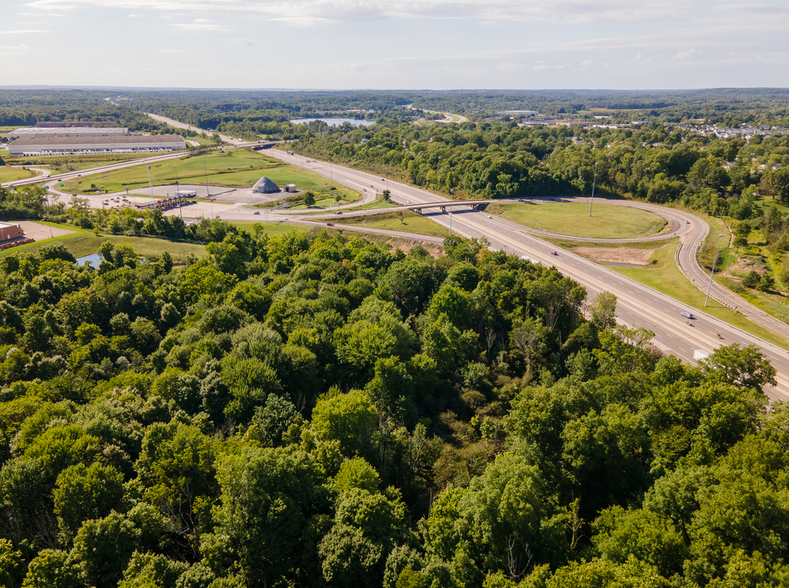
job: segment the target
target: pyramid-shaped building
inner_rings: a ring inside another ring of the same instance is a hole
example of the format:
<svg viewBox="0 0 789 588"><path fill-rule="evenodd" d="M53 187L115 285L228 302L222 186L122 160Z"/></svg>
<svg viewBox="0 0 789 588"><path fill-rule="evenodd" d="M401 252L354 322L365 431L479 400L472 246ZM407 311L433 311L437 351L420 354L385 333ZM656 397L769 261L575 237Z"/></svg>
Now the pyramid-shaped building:
<svg viewBox="0 0 789 588"><path fill-rule="evenodd" d="M264 175L253 187L253 191L266 194L279 192L280 188L270 179Z"/></svg>

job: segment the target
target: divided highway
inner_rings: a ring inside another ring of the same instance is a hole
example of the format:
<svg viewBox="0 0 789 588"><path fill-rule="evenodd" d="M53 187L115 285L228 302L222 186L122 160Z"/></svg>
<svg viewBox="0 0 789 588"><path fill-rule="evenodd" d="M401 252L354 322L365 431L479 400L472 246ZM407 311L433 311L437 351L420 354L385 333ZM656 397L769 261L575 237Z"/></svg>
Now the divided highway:
<svg viewBox="0 0 789 588"><path fill-rule="evenodd" d="M590 300L603 290L611 292L617 296L617 318L623 324L645 328L655 333L653 344L665 352L673 354L690 363L695 363L694 352L698 350L709 352L720 346L733 343L757 345L777 370L778 387L765 390L773 400L789 400L789 352L704 313L699 312L676 300L566 250L560 250L558 255L552 254L556 247L534 236L541 233L537 231L530 233L521 225L469 208L453 212L426 212L425 216L465 237L486 237L493 248L529 258L557 269L586 287ZM299 166L366 194L365 202L372 200L376 194L388 188L394 202L406 206L441 202L456 203L431 192L366 173L330 163L307 159L302 156L271 148L266 154L290 164ZM710 230L707 223L689 213L643 203L621 202L626 205L657 213L672 222L673 232L681 237L683 242L678 255L678 264L687 277L701 287L709 278L698 265L694 254ZM748 304L721 286L713 283L712 295L723 303L740 311L750 319L789 339L789 326ZM131 166L184 157L188 153L173 153L52 176L45 181L55 182ZM304 222L304 214L270 211L267 218L290 222ZM234 207L232 216L242 220L264 220L239 207ZM7 183L3 186L19 186L41 183L42 177ZM409 237L407 233L361 229L367 232L377 232L394 236ZM680 312L691 312L699 318L691 325ZM163 117L151 116L174 126L189 127ZM245 142L222 137L239 147L248 146ZM651 239L665 239L665 234ZM352 208L356 204L341 207ZM357 230L361 227L346 227Z"/></svg>
<svg viewBox="0 0 789 588"><path fill-rule="evenodd" d="M710 352L719 346L734 343L757 345L778 371L778 387L767 391L771 398L777 400L789 400L789 352L698 311L674 299L586 259L564 250L557 255L551 255L556 247L529 234L523 226L496 217L490 218L483 212L468 209L461 212L429 214L431 219L447 227L451 225L454 232L466 237L486 237L494 248L518 255L525 256L557 269L586 287L590 300L603 290L617 295L617 313L619 321L627 325L647 328L656 334L652 342L661 350L675 355L688 362L694 363L694 350ZM442 200L440 196L422 189L380 178L371 174L331 164L313 161L306 168L327 178L331 172L334 181L354 187L358 185L388 187L395 202L405 204L433 203ZM687 269L699 264L687 258L688 250L702 242L708 229L705 223L693 215L679 211L655 207L661 216L667 216L669 211L681 224L689 225L690 230L684 234L685 241L683 263ZM294 165L304 165L303 157L272 149L268 154ZM680 312L691 312L699 318L691 326ZM639 208L652 206L638 203Z"/></svg>

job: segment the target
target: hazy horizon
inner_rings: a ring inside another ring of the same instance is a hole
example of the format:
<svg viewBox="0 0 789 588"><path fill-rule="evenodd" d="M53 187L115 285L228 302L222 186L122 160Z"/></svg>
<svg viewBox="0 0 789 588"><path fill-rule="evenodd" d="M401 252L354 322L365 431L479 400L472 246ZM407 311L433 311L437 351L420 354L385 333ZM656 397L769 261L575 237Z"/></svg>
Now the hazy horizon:
<svg viewBox="0 0 789 588"><path fill-rule="evenodd" d="M624 0L559 0L552 2L498 0L482 3L465 0L381 0L377 2L338 0L263 2L252 0L6 0L0 8L0 48L2 80L9 86L57 86L182 89L261 89L322 90L447 89L525 90L550 89L662 90L789 87L789 8L783 1L661 0L640 6Z"/></svg>

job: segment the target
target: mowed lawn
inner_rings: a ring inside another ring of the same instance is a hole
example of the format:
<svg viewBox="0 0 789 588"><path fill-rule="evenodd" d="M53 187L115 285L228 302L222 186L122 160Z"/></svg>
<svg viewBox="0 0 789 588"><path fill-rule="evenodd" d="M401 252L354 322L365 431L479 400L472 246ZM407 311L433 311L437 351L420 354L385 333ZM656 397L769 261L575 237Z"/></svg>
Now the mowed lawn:
<svg viewBox="0 0 789 588"><path fill-rule="evenodd" d="M339 224L362 226L372 228L406 232L432 236L443 237L449 236L448 229L424 216L405 210L402 214L398 212L384 213L363 217L349 217L345 218L339 217L330 222L335 222Z"/></svg>
<svg viewBox="0 0 789 588"><path fill-rule="evenodd" d="M286 164L250 149L236 149L223 151L213 151L205 154L151 164L150 179L153 185L192 184L228 187L252 187L262 176L267 176L281 187L293 183L301 190L325 194L327 199L330 191L337 196L336 200L355 201L361 197L358 193L303 169ZM86 176L79 181L67 182L64 191L85 194L96 190L117 192L148 187L149 183L147 165L140 165L110 172Z"/></svg>
<svg viewBox="0 0 789 588"><path fill-rule="evenodd" d="M232 221L228 221L228 223L235 226L240 229L254 234L255 226L261 226L265 232L270 237L276 237L293 231L307 233L312 231L316 228L306 225L296 224L265 222Z"/></svg>
<svg viewBox="0 0 789 588"><path fill-rule="evenodd" d="M38 175L31 171L18 168L14 168L9 166L2 166L0 169L0 183L2 183L24 179Z"/></svg>
<svg viewBox="0 0 789 588"><path fill-rule="evenodd" d="M487 207L487 212L534 229L567 235L602 239L617 238L630 238L658 234L669 224L661 217L651 213L632 208L596 202L594 202L592 216L589 216L589 204L580 202L550 202L538 204L533 202L492 204Z"/></svg>
<svg viewBox="0 0 789 588"><path fill-rule="evenodd" d="M54 244L61 244L76 257L80 257L98 252L100 245L106 241L117 243L124 243L130 245L138 255L145 256L161 255L164 251L168 251L176 263L183 263L190 254L200 258L207 255L204 245L200 244L186 243L150 237L131 237L127 236L102 234L96 235L91 231L76 229L77 232L2 251L0 257L22 252L27 253L33 253L44 246ZM75 228L69 225L69 229Z"/></svg>
<svg viewBox="0 0 789 588"><path fill-rule="evenodd" d="M70 155L11 157L7 158L6 163L14 165L24 165L49 168L53 173L64 173L70 171L78 171L91 168L134 160L157 155L156 153L120 153L118 154L76 155Z"/></svg>
<svg viewBox="0 0 789 588"><path fill-rule="evenodd" d="M673 239L666 244L657 248L654 253L649 266L641 268L605 266L616 272L683 302L696 309L709 314L734 326L775 344L784 349L789 349L789 341L758 325L713 299L709 299L707 307L704 307L705 294L685 277L676 265L675 255L679 240ZM582 244L586 246L599 246L599 244ZM656 243L651 243L649 247L655 247Z"/></svg>

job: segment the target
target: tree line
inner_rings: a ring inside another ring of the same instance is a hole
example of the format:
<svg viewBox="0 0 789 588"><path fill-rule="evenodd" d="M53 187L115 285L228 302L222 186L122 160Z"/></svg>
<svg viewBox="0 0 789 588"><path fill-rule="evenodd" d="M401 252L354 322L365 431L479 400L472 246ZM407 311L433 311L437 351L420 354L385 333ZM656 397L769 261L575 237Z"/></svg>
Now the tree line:
<svg viewBox="0 0 789 588"><path fill-rule="evenodd" d="M0 258L0 576L5 585L33 588L119 587L206 588L288 586L686 586L775 585L786 580L789 510L783 480L789 471L784 407L768 409L761 387L774 381L775 371L754 348L724 347L693 368L650 347L651 332L615 326L615 297L605 293L588 302L584 289L555 270L487 249L482 241L448 238L441 253L413 245L408 252L343 234L292 232L272 238L259 229L253 234L230 231L207 244L207 256L177 267L168 253L142 260L128 244L104 243L99 267L77 266L68 250L57 244Z"/></svg>

